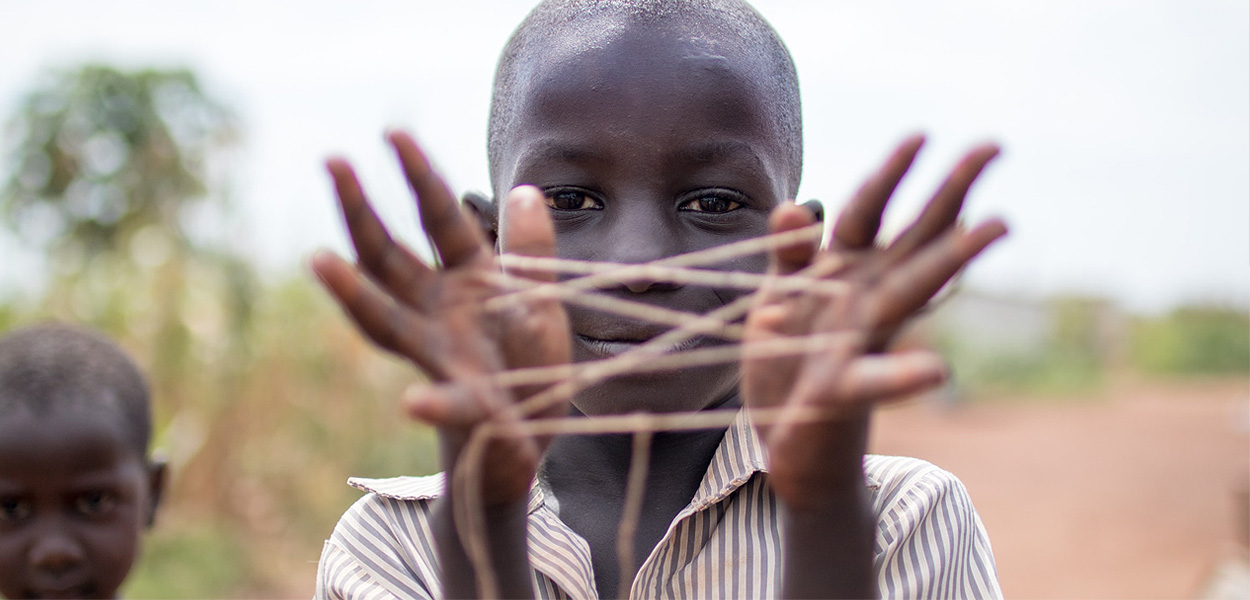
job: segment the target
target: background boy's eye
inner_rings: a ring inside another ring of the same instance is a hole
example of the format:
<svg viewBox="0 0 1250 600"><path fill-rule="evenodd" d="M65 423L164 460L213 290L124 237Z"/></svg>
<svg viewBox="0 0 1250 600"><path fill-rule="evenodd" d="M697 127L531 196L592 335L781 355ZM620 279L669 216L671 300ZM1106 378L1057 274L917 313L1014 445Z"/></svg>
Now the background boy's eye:
<svg viewBox="0 0 1250 600"><path fill-rule="evenodd" d="M600 203L585 192L576 190L553 190L546 192L547 202L548 206L557 210L597 210L601 208Z"/></svg>
<svg viewBox="0 0 1250 600"><path fill-rule="evenodd" d="M726 213L740 208L743 204L733 199L719 195L703 195L682 204L678 210L694 212L717 213Z"/></svg>
<svg viewBox="0 0 1250 600"><path fill-rule="evenodd" d="M15 498L4 498L0 500L0 521L15 522L30 517L33 512L33 506L27 501Z"/></svg>
<svg viewBox="0 0 1250 600"><path fill-rule="evenodd" d="M75 500L75 510L80 514L88 516L100 516L108 513L116 506L117 498L114 494L107 492L87 492L79 495Z"/></svg>

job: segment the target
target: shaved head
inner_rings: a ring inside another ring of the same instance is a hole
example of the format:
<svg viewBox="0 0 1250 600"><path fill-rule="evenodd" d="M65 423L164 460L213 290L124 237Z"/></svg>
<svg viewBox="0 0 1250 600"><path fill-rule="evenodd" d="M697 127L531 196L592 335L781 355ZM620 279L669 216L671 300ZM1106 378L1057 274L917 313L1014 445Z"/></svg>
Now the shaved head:
<svg viewBox="0 0 1250 600"><path fill-rule="evenodd" d="M802 124L797 76L791 56L775 31L751 6L740 0L547 0L534 9L513 34L503 52L497 69L491 106L488 140L491 179L496 197L501 197L511 185L507 172L506 155L514 137L521 107L533 84L543 79L545 67L576 59L580 54L604 48L630 29L661 30L684 39L702 56L750 61L753 85L761 89L776 129L775 136L783 142L781 159L786 165L786 182L790 198L796 193L802 170Z"/></svg>
<svg viewBox="0 0 1250 600"><path fill-rule="evenodd" d="M99 411L112 417L140 456L145 456L151 433L151 422L148 386L137 366L112 341L91 330L57 324L47 324L14 331L0 339L0 415L17 410L26 410L40 416L64 409Z"/></svg>

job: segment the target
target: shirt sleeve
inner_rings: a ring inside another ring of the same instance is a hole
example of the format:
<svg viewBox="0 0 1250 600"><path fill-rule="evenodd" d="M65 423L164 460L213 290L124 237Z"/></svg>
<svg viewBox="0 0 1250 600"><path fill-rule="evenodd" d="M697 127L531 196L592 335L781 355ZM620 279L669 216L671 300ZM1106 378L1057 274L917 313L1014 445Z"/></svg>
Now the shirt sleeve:
<svg viewBox="0 0 1250 600"><path fill-rule="evenodd" d="M963 484L952 474L918 459L878 456L880 471L875 478L882 483L873 501L879 518L875 554L879 590L883 598L1002 598L991 547L983 525Z"/></svg>
<svg viewBox="0 0 1250 600"><path fill-rule="evenodd" d="M324 545L319 565L314 598L318 600L371 600L377 598L394 598L432 599L438 596L437 565L431 541L427 503L398 501L370 494L356 503L343 515L330 538Z"/></svg>

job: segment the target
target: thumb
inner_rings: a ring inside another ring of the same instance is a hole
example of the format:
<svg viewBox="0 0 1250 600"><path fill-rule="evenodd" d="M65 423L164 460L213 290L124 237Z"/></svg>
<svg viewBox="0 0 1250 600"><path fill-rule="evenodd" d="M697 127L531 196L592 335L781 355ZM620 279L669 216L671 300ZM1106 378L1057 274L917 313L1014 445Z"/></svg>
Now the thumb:
<svg viewBox="0 0 1250 600"><path fill-rule="evenodd" d="M818 243L814 241L803 241L779 246L769 251L770 272L779 275L790 275L809 265L816 254ZM818 220L812 209L799 206L789 201L776 207L769 216L769 231L773 234L796 230L811 225Z"/></svg>
<svg viewBox="0 0 1250 600"><path fill-rule="evenodd" d="M500 215L500 250L504 253L533 257L553 257L555 253L555 239L554 230L543 193L537 188L532 186L520 186L512 190L505 199L503 209ZM521 269L514 269L514 274L539 281L555 281L555 273Z"/></svg>

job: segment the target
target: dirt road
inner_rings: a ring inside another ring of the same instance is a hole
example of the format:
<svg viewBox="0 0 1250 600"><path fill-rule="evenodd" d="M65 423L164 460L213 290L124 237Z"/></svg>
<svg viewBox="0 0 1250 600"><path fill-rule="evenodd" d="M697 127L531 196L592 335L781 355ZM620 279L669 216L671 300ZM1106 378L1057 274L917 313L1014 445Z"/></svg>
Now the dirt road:
<svg viewBox="0 0 1250 600"><path fill-rule="evenodd" d="M1237 535L1246 536L1246 507L1235 508L1235 490L1245 488L1250 462L1250 382L1235 380L1186 384L1119 383L1092 398L1066 398L971 404L947 409L935 401L920 401L878 412L872 443L873 452L919 456L954 472L966 483L992 539L1005 595L1014 598L1179 598L1199 596L1219 561L1235 553Z"/></svg>

